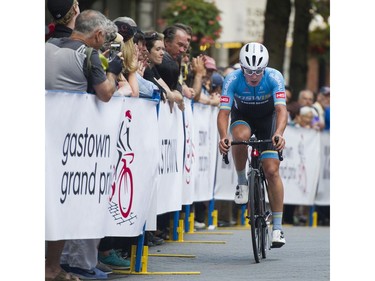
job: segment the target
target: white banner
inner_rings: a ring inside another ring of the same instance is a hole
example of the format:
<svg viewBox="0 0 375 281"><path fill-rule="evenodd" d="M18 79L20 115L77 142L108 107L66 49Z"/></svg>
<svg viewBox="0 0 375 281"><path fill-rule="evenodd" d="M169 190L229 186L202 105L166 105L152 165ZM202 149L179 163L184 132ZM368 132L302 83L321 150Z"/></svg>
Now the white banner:
<svg viewBox="0 0 375 281"><path fill-rule="evenodd" d="M195 132L194 136L196 147L196 155L197 163L195 171L195 188L194 201L205 201L213 199L213 191L216 163L216 159L218 135L216 121L217 111L211 106L207 106L199 103L194 103L193 111Z"/></svg>
<svg viewBox="0 0 375 281"><path fill-rule="evenodd" d="M157 122L155 104L144 100L123 98L112 98L110 102L104 103L98 100L94 95L86 94L76 94L57 92L47 92L45 105L46 127L45 143L46 147L45 164L46 170L45 193L45 200L46 240L99 238L112 235L121 236L138 236L142 231L148 209L144 207L150 200L147 190L152 186L152 182L157 173L156 143L147 142L148 133L141 133L146 130L146 124L152 124L157 128ZM118 165L116 180L113 176Z"/></svg>
<svg viewBox="0 0 375 281"><path fill-rule="evenodd" d="M319 174L320 168L320 132L312 129L298 128L288 126L285 131L284 136L286 140L286 146L283 152L284 158L280 165L280 172L284 186L284 204L313 205L315 197Z"/></svg>
<svg viewBox="0 0 375 281"><path fill-rule="evenodd" d="M315 205L330 205L330 133L324 130L321 134L321 166L318 187L315 199Z"/></svg>
<svg viewBox="0 0 375 281"><path fill-rule="evenodd" d="M182 185L183 153L184 139L183 132L182 113L175 103L171 114L168 102L166 103L160 103L158 120L159 132L159 136L160 156L158 157L159 161L159 173L160 177L157 190L157 213L160 214L173 211L181 210L182 204Z"/></svg>
<svg viewBox="0 0 375 281"><path fill-rule="evenodd" d="M193 136L194 134L194 123L191 100L185 97L184 100L185 103L184 118L185 144L184 155L183 180L182 203L184 205L188 205L192 204L194 200L195 180L195 173L194 173L197 162L195 149L196 147Z"/></svg>
<svg viewBox="0 0 375 281"><path fill-rule="evenodd" d="M234 200L235 188L237 184L237 176L235 171L235 167L233 162L231 150L230 149L228 156L229 164L225 164L219 151L217 153L218 160L216 170L217 168L216 176L216 180L214 192L214 200Z"/></svg>
<svg viewBox="0 0 375 281"><path fill-rule="evenodd" d="M187 99L184 116L175 104L171 114L169 104L160 103L158 114L156 103L145 99L114 97L107 103L100 102L94 95L51 91L46 93L45 113L46 119L45 154L45 200L46 240L75 239L90 239L108 236L137 236L142 233L145 222L147 231L156 229L156 216L163 213L181 210L183 204L214 199L220 200L233 200L237 178L231 155L229 155L230 165L224 165L218 151L217 108L196 103L192 112ZM280 173L283 180L285 192L284 200L285 204L310 205L330 205L330 150L329 133L288 126L285 132L287 145L284 151L284 160L280 166Z"/></svg>

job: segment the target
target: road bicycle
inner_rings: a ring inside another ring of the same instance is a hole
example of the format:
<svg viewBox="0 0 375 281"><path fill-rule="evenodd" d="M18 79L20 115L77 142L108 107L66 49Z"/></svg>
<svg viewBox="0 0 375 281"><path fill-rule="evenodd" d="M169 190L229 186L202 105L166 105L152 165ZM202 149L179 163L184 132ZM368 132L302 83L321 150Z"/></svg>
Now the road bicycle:
<svg viewBox="0 0 375 281"><path fill-rule="evenodd" d="M245 145L251 148L251 152L249 155L248 163L249 167L247 175L248 179L249 196L247 205L247 216L251 229L253 252L256 263L260 262L261 258L266 259L267 251L271 249L270 237L271 233L269 229L271 213L269 206L266 202L265 193L268 187L268 183L265 176L260 158L262 151L261 149L262 145L272 143L272 140L257 140L254 136L248 141L232 141L230 145ZM223 155L223 161L229 165L228 154ZM282 152L278 152L279 160L283 160ZM230 140L226 140L227 145ZM275 139L276 143L279 139Z"/></svg>

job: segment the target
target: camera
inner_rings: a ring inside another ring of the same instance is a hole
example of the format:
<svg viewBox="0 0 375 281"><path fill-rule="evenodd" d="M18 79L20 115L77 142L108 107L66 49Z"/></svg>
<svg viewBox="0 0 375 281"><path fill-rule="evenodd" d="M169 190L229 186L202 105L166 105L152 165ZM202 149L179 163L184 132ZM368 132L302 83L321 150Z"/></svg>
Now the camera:
<svg viewBox="0 0 375 281"><path fill-rule="evenodd" d="M110 46L110 48L108 60L110 61L114 59L117 54L121 51L121 44L116 42L112 42Z"/></svg>

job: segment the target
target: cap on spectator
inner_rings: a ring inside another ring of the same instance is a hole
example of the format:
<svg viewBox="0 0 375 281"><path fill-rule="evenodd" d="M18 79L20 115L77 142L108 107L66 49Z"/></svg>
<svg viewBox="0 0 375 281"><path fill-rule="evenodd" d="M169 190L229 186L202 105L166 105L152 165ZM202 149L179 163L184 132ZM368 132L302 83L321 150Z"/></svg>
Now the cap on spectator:
<svg viewBox="0 0 375 281"><path fill-rule="evenodd" d="M204 61L206 69L217 70L216 65L216 63L214 59L213 58L206 55L205 54L205 59Z"/></svg>
<svg viewBox="0 0 375 281"><path fill-rule="evenodd" d="M124 22L118 21L113 22L115 23L118 28L118 32L123 38L123 42L126 42L132 38L136 33L136 32L132 27L130 24Z"/></svg>
<svg viewBox="0 0 375 281"><path fill-rule="evenodd" d="M211 78L211 84L212 88L216 88L217 87L222 86L224 80L223 76L218 73L213 73L212 77Z"/></svg>
<svg viewBox="0 0 375 281"><path fill-rule="evenodd" d="M124 16L125 17L119 17L114 20L115 24L117 22L125 23L131 26L134 32L134 34L139 33L143 35L145 34L138 28L138 27L136 23L132 18Z"/></svg>
<svg viewBox="0 0 375 281"><path fill-rule="evenodd" d="M241 67L240 63L237 63L233 65L233 68L236 69L236 70L241 68Z"/></svg>
<svg viewBox="0 0 375 281"><path fill-rule="evenodd" d="M49 11L55 20L58 20L64 17L69 11L73 5L74 0L48 0L47 3L47 7Z"/></svg>
<svg viewBox="0 0 375 281"><path fill-rule="evenodd" d="M330 95L330 87L326 86L324 86L320 88L319 93L320 93L324 95Z"/></svg>

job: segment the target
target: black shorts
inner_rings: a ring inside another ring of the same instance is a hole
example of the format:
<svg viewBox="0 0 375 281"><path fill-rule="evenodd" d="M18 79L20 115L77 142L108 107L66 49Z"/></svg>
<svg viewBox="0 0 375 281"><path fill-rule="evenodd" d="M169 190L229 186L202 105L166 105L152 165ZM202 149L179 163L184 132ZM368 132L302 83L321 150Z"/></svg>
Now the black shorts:
<svg viewBox="0 0 375 281"><path fill-rule="evenodd" d="M271 115L268 115L262 118L252 118L243 114L237 109L233 106L231 112L231 117L230 132L232 132L232 128L240 124L244 124L250 127L251 130L251 134L254 134L258 140L262 140L271 139L276 129L276 114L275 110ZM267 144L263 144L260 148L262 152L262 158L273 158L278 159L278 155L272 143Z"/></svg>

